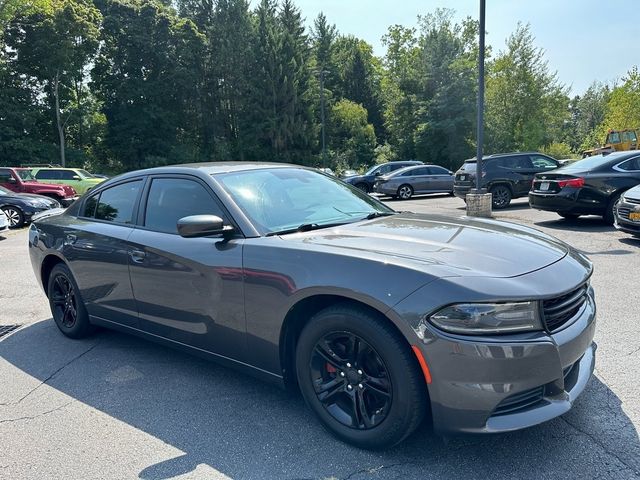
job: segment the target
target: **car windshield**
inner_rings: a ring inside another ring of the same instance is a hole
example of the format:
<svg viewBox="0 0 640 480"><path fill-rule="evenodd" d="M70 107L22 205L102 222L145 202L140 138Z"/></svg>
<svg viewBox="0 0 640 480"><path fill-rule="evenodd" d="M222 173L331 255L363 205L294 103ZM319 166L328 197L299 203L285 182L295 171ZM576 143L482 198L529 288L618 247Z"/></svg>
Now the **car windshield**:
<svg viewBox="0 0 640 480"><path fill-rule="evenodd" d="M562 167L562 171L585 171L593 169L601 166L610 162L620 155L610 154L608 155L598 155L589 157L575 162Z"/></svg>
<svg viewBox="0 0 640 480"><path fill-rule="evenodd" d="M26 169L20 169L16 170L21 179L25 181L34 181L36 180L30 170Z"/></svg>
<svg viewBox="0 0 640 480"><path fill-rule="evenodd" d="M94 178L94 176L90 173L87 171L83 169L78 169L77 172L84 178Z"/></svg>
<svg viewBox="0 0 640 480"><path fill-rule="evenodd" d="M395 212L370 196L333 178L307 169L283 167L235 172L217 175L215 177L262 234L271 234L298 229L303 230L343 223L348 223L380 215L389 215Z"/></svg>
<svg viewBox="0 0 640 480"><path fill-rule="evenodd" d="M370 169L366 171L364 175L373 175L376 170L380 168L380 165L374 165L374 166L370 168Z"/></svg>

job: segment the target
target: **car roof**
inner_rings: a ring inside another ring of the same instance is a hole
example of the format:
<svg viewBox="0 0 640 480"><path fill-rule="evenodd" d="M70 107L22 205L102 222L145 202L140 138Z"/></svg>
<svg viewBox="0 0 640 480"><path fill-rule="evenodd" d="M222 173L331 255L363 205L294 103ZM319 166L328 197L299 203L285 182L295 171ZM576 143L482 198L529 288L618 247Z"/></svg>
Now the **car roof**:
<svg viewBox="0 0 640 480"><path fill-rule="evenodd" d="M302 168L315 171L318 171L310 167L285 163L269 162L237 161L227 161L223 162L209 162L182 164L155 167L127 172L109 179L105 181L105 185L113 183L112 180L120 180L132 177L143 175L174 174L192 174L197 173L203 175L217 175L227 173L264 169L283 168Z"/></svg>

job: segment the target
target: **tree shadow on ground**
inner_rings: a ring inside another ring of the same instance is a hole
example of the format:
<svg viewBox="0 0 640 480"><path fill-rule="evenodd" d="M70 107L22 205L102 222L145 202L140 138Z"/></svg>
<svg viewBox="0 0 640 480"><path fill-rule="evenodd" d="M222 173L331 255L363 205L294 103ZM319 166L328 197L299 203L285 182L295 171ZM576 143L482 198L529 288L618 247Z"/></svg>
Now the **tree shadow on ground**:
<svg viewBox="0 0 640 480"><path fill-rule="evenodd" d="M167 479L193 471L201 464L207 465L231 478L399 478L524 478L630 478L640 472L640 445L637 432L614 393L595 376L572 411L560 418L523 431L499 435L452 438L445 443L425 426L401 445L383 452L363 451L344 444L327 434L312 417L300 397L236 372L167 348L116 332L100 331L94 337L80 341L69 340L58 332L51 319L26 326L0 342L0 357L26 374L65 394L184 452L176 457L147 465L137 475L144 480ZM19 401L32 393L18 388L0 393L0 405Z"/></svg>

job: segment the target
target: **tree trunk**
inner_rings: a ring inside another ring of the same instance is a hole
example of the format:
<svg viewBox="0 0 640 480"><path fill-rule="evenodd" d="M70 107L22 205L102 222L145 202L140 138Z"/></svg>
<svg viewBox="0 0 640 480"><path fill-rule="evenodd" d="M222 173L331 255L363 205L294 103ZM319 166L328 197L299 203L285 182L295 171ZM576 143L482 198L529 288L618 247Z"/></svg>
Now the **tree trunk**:
<svg viewBox="0 0 640 480"><path fill-rule="evenodd" d="M61 166L64 167L66 166L65 150L65 143L64 126L62 122L60 109L59 92L59 73L57 70L54 80L54 87L55 109L57 128L59 139L60 156Z"/></svg>

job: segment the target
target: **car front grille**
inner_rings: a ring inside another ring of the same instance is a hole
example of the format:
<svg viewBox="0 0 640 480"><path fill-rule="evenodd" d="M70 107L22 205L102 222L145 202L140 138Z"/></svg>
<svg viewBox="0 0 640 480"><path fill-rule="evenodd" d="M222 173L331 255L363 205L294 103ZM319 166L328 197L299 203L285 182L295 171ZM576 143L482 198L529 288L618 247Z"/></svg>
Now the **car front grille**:
<svg viewBox="0 0 640 480"><path fill-rule="evenodd" d="M618 207L617 210L618 216L620 216L622 218L629 219L630 209L628 208L622 207Z"/></svg>
<svg viewBox="0 0 640 480"><path fill-rule="evenodd" d="M547 330L552 332L557 330L566 324L569 320L575 316L587 299L588 282L570 292L562 296L543 301L543 315Z"/></svg>
<svg viewBox="0 0 640 480"><path fill-rule="evenodd" d="M627 203L634 204L640 204L640 199L634 199L626 197L625 196L625 200L623 200Z"/></svg>
<svg viewBox="0 0 640 480"><path fill-rule="evenodd" d="M499 416L523 411L538 404L543 399L544 391L544 386L540 386L510 396L505 399L497 406L492 415L493 416Z"/></svg>

